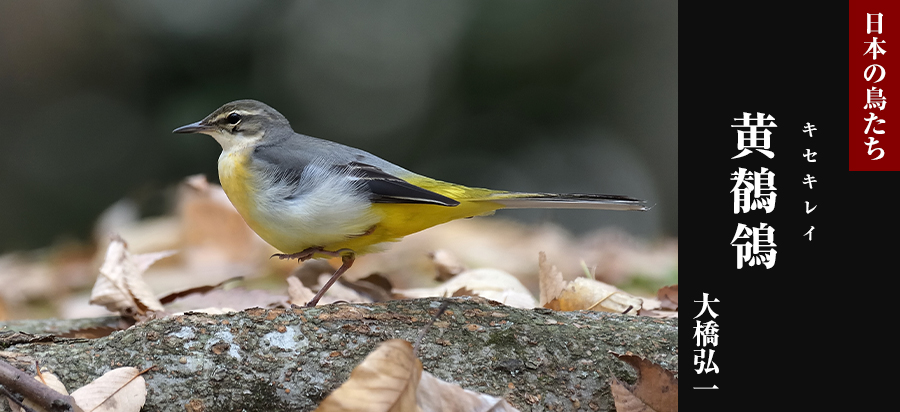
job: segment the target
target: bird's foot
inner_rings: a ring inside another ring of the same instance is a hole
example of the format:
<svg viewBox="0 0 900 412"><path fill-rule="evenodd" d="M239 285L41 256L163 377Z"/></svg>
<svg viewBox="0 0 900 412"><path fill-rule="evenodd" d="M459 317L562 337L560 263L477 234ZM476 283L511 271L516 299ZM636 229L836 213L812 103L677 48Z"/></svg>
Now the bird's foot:
<svg viewBox="0 0 900 412"><path fill-rule="evenodd" d="M337 257L339 255L342 259L342 264L336 271L308 303L306 303L305 307L315 307L318 302L324 294L338 279L346 270L350 268L355 260L356 254L353 250L344 248L346 249L340 249L334 252L327 252L327 254Z"/></svg>
<svg viewBox="0 0 900 412"><path fill-rule="evenodd" d="M289 254L274 254L269 258L276 257L280 259L297 259L301 262L311 259L317 254L333 257L341 257L342 261L342 265L330 278L326 283L304 307L314 307L324 294L353 263L357 254L353 250L345 248L334 251L327 251L320 247L310 247L300 252Z"/></svg>
<svg viewBox="0 0 900 412"><path fill-rule="evenodd" d="M312 258L316 254L323 254L334 257L340 256L340 254L333 252L326 251L321 247L311 247L299 252L290 254L273 254L270 258L277 257L282 260L291 260L296 259L300 262L303 262Z"/></svg>

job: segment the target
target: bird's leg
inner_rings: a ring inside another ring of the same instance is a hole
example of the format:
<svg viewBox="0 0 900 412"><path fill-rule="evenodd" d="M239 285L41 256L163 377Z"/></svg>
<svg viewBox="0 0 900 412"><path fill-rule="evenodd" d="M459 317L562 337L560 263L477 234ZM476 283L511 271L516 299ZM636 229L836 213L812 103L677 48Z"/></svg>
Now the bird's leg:
<svg viewBox="0 0 900 412"><path fill-rule="evenodd" d="M350 268L355 260L355 251L348 249L341 249L335 252L328 252L342 257L342 265L334 273L326 283L304 307L314 307L325 293L337 280L346 270Z"/></svg>

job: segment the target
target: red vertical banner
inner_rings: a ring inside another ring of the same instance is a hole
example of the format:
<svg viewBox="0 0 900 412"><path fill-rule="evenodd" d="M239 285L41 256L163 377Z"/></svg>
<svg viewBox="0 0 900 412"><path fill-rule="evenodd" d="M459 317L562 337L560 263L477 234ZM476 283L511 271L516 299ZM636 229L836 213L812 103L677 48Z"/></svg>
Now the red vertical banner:
<svg viewBox="0 0 900 412"><path fill-rule="evenodd" d="M849 171L900 171L900 56L900 7L887 0L850 1L849 12L849 166Z"/></svg>

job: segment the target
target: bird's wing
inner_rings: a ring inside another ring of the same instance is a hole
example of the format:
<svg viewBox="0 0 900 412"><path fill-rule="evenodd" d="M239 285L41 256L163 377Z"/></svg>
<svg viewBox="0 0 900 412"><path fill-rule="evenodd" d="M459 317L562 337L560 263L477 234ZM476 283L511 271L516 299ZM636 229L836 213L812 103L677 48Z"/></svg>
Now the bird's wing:
<svg viewBox="0 0 900 412"><path fill-rule="evenodd" d="M284 137L272 137L270 142L256 146L253 152L253 160L261 170L266 170L268 175L276 181L300 190L301 177L309 166L324 167L358 180L363 191L367 191L371 202L380 203L403 203L426 204L445 206L457 206L459 202L450 198L412 184L396 176L399 172L410 172L364 151L337 143L298 134L293 133ZM294 192L291 196L296 196L300 193Z"/></svg>
<svg viewBox="0 0 900 412"><path fill-rule="evenodd" d="M350 176L365 183L365 187L371 192L370 200L375 203L406 203L429 204L452 207L459 205L458 201L414 185L404 180L385 172L374 166L357 162L351 162L345 165L337 166Z"/></svg>

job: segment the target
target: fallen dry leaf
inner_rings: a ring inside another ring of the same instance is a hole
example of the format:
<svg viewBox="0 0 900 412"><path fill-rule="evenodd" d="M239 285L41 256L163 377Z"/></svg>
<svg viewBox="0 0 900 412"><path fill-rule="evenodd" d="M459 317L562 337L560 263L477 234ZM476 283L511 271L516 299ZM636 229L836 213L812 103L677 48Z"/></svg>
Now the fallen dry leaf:
<svg viewBox="0 0 900 412"><path fill-rule="evenodd" d="M439 281L446 281L455 276L467 270L466 266L452 253L444 249L440 249L433 252L428 255L435 267L437 273L435 279Z"/></svg>
<svg viewBox="0 0 900 412"><path fill-rule="evenodd" d="M642 307L642 299L620 290L614 286L596 280L579 277L570 282L564 281L562 274L555 267L547 264L545 254L541 251L539 258L541 297L541 301L546 301L542 306L546 308L564 311L587 310L626 314L636 314Z"/></svg>
<svg viewBox="0 0 900 412"><path fill-rule="evenodd" d="M677 311L678 307L678 284L670 286L666 286L659 289L657 293L657 297L661 302L661 307L668 310Z"/></svg>
<svg viewBox="0 0 900 412"><path fill-rule="evenodd" d="M552 300L557 298L566 286L567 282L563 278L562 274L555 266L547 264L545 252L541 251L539 254L539 283L540 291L539 306L544 307Z"/></svg>
<svg viewBox="0 0 900 412"><path fill-rule="evenodd" d="M451 296L452 297L473 296L478 296L474 292L464 287L453 292Z"/></svg>
<svg viewBox="0 0 900 412"><path fill-rule="evenodd" d="M349 379L322 402L316 411L323 412L347 411L370 412L390 411L395 412L519 412L503 399L463 389L458 385L442 381L427 372L423 372L421 362L415 357L412 346L409 342L395 339L383 342L352 371Z"/></svg>
<svg viewBox="0 0 900 412"><path fill-rule="evenodd" d="M288 287L289 302L296 305L303 305L311 300L315 294L309 288L305 287L297 277L293 276L289 276L287 279Z"/></svg>
<svg viewBox="0 0 900 412"><path fill-rule="evenodd" d="M64 385L55 374L51 373L47 369L42 367L34 378L48 386L55 391L61 394L68 395L68 392Z"/></svg>
<svg viewBox="0 0 900 412"><path fill-rule="evenodd" d="M352 371L349 379L340 387L325 398L316 410L320 412L340 412L344 411L365 412L381 412L385 411L400 412L411 412L420 410L416 405L416 390L421 376L422 368L421 362L413 355L412 346L409 342L395 339L383 342Z"/></svg>
<svg viewBox="0 0 900 412"><path fill-rule="evenodd" d="M484 394L463 389L458 385L440 380L427 372L423 372L416 395L418 405L423 412L519 412L503 399Z"/></svg>
<svg viewBox="0 0 900 412"><path fill-rule="evenodd" d="M47 371L45 368L41 368L38 374L33 378L43 383L58 393L65 395L69 394L63 383L53 374ZM29 399L26 398L22 403L36 412L47 412L46 409L39 406ZM15 411L24 412L24 410L10 401L9 402L10 409Z"/></svg>
<svg viewBox="0 0 900 412"><path fill-rule="evenodd" d="M503 271L489 268L481 268L466 271L454 277L447 282L434 288L426 288L399 290L393 291L397 294L410 298L432 297L436 296L441 297L452 296L456 291L465 288L475 295L500 302L506 305L521 308L535 308L534 299L529 290L515 277Z"/></svg>
<svg viewBox="0 0 900 412"><path fill-rule="evenodd" d="M628 354L622 355L613 353L618 358L632 366L638 375L638 379L633 387L617 381L614 376L611 387L616 405L617 411L622 412L642 411L669 412L678 412L678 381L672 372L665 369L659 365L638 356ZM640 405L645 405L648 409L640 409ZM620 399L624 409L619 409ZM620 387L616 387L615 383L619 383ZM634 395L633 399L628 395Z"/></svg>
<svg viewBox="0 0 900 412"><path fill-rule="evenodd" d="M375 273L362 278L351 280L342 278L344 277L339 278L338 282L347 287L353 290L359 294L366 297L371 301L378 302L390 300L392 296L391 292L392 288L391 282L385 277Z"/></svg>
<svg viewBox="0 0 900 412"><path fill-rule="evenodd" d="M125 315L142 314L148 311L163 311L162 305L144 281L142 277L143 272L151 265L158 260L173 255L176 251L169 251L141 254L132 254L128 251L126 241L115 235L108 246L105 259L100 269L100 273L92 290L90 302L97 305L105 306L108 310Z"/></svg>
<svg viewBox="0 0 900 412"><path fill-rule="evenodd" d="M642 298L643 302L642 307L638 313L639 315L644 316L663 319L670 318L678 318L678 311L662 310L660 301L658 299L646 298Z"/></svg>
<svg viewBox="0 0 900 412"><path fill-rule="evenodd" d="M551 309L564 311L587 310L626 314L636 314L642 306L642 299L622 291L612 285L586 278L578 278L568 283L566 288L560 293L559 297L550 301L545 307Z"/></svg>
<svg viewBox="0 0 900 412"><path fill-rule="evenodd" d="M139 411L145 402L146 396L145 382L139 369L132 367L122 367L107 372L87 385L75 391L71 395L84 412L122 412Z"/></svg>
<svg viewBox="0 0 900 412"><path fill-rule="evenodd" d="M644 403L630 391L628 387L613 376L610 383L612 396L613 396L616 412L656 412Z"/></svg>
<svg viewBox="0 0 900 412"><path fill-rule="evenodd" d="M640 316L645 316L657 318L678 318L677 308L678 304L678 285L661 287L657 293L658 299L648 298L643 298L642 308L639 312Z"/></svg>

